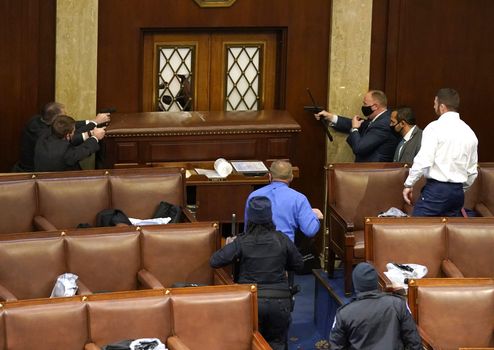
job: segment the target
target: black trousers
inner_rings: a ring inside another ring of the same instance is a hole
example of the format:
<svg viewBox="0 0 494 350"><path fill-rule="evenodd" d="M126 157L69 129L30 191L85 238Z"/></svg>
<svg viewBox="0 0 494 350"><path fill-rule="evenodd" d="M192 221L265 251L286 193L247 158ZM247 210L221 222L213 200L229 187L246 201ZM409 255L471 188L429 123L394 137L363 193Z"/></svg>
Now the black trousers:
<svg viewBox="0 0 494 350"><path fill-rule="evenodd" d="M291 322L290 305L290 298L268 298L258 297L258 320L260 332L273 349L274 350L283 350L288 349L287 345L288 335L288 329Z"/></svg>

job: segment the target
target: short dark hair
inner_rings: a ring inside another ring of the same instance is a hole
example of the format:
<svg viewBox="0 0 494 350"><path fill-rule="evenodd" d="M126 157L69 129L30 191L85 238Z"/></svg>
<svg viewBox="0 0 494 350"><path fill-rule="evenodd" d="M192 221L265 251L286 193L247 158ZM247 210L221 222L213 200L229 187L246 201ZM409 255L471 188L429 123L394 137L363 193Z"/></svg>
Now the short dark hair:
<svg viewBox="0 0 494 350"><path fill-rule="evenodd" d="M65 115L60 115L56 117L53 121L51 129L52 129L52 134L61 139L72 132L74 130L75 126L75 121L72 117Z"/></svg>
<svg viewBox="0 0 494 350"><path fill-rule="evenodd" d="M42 110L41 115L42 119L46 124L51 125L55 117L62 114L64 109L65 108L63 104L56 102L50 102L45 105Z"/></svg>
<svg viewBox="0 0 494 350"><path fill-rule="evenodd" d="M402 107L398 107L393 110L397 112L396 117L398 123L404 120L407 124L412 125L416 125L416 123L415 116L413 111L410 107L404 106Z"/></svg>
<svg viewBox="0 0 494 350"><path fill-rule="evenodd" d="M439 89L436 95L438 103L438 104L442 104L446 106L448 110L457 111L459 107L460 103L460 99L459 94L457 91L451 88L442 88L440 89Z"/></svg>

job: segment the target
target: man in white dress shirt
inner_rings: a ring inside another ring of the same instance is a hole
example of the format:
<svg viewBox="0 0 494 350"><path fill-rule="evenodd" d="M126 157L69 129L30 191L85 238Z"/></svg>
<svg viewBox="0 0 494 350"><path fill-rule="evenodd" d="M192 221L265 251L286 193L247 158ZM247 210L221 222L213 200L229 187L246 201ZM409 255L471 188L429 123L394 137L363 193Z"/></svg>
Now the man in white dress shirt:
<svg viewBox="0 0 494 350"><path fill-rule="evenodd" d="M403 197L408 204L412 203L413 186L423 175L427 180L426 184L422 190L420 197L415 204L412 216L460 216L464 201L464 192L474 181L477 176L477 164L478 158L477 151L478 141L476 135L466 123L460 119L458 111L460 100L458 92L450 88L443 88L438 91L434 100L434 109L439 118L428 125L423 131L421 147L419 152L414 159L409 175L404 184Z"/></svg>

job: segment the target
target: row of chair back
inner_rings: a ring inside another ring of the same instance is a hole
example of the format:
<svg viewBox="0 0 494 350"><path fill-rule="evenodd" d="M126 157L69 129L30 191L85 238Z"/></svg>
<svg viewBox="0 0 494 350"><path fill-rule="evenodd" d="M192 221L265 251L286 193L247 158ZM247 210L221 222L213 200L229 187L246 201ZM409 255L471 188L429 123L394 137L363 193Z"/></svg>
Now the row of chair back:
<svg viewBox="0 0 494 350"><path fill-rule="evenodd" d="M106 209L120 209L130 217L141 219L148 219L152 217L160 202L163 201L186 208L185 170L174 168L144 168L137 169L86 170L81 171L4 175L0 176L0 233L27 232L37 230L49 230L74 228L81 224L96 225L97 214Z"/></svg>
<svg viewBox="0 0 494 350"><path fill-rule="evenodd" d="M352 266L365 260L365 254L364 225L366 217L375 217L380 213L394 207L410 214L413 209L404 202L402 194L404 181L408 175L409 164L399 163L339 163L326 166L327 186L327 209L325 214L327 231L324 241L327 254L325 268L332 277L334 270L335 255L339 256L344 263L345 293L351 293L352 289L351 280ZM479 163L479 175L474 183L465 195L465 207L476 210L481 216L494 216L494 163ZM414 198L418 198L424 179L414 187Z"/></svg>
<svg viewBox="0 0 494 350"><path fill-rule="evenodd" d="M272 349L258 332L257 319L257 290L255 285L230 285L220 286L166 289L167 290L123 292L78 297L9 302L0 305L0 350L21 350L25 349L48 350L99 350L103 345L127 339L146 338L158 338L171 350L203 349L208 350L229 350Z"/></svg>
<svg viewBox="0 0 494 350"><path fill-rule="evenodd" d="M210 257L219 248L220 242L218 224L210 222L175 224L138 227L119 227L63 231L59 232L0 235L0 300L42 298L49 297L58 275L68 272L76 274L78 278L80 293L127 291L142 288L163 288L172 286L176 282L196 283L205 285L232 283L231 278L221 269L212 269L209 264Z"/></svg>

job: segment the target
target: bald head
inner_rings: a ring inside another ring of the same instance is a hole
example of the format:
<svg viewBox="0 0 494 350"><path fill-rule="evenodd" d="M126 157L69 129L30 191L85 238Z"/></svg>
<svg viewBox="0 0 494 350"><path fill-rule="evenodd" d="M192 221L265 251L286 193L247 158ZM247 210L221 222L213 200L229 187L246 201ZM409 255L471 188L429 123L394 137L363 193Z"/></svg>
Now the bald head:
<svg viewBox="0 0 494 350"><path fill-rule="evenodd" d="M291 182L293 178L293 172L291 163L287 161L281 160L277 160L272 163L270 169L272 180L279 180L287 182Z"/></svg>

